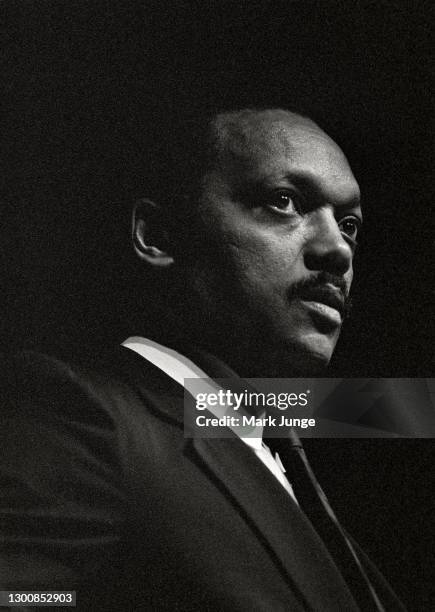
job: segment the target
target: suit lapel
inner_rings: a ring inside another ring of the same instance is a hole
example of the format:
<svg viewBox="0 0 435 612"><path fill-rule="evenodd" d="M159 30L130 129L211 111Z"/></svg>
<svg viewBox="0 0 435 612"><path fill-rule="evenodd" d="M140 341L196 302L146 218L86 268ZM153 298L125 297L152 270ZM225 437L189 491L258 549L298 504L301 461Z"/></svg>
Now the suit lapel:
<svg viewBox="0 0 435 612"><path fill-rule="evenodd" d="M304 607L316 610L330 610L345 609L350 612L358 609L348 589L324 545L305 516L278 482L269 471L243 442L234 437L225 439L194 439L193 445L200 458L228 492L229 497L273 558L284 577L291 585L293 591L297 593Z"/></svg>
<svg viewBox="0 0 435 612"><path fill-rule="evenodd" d="M338 608L353 612L358 609L342 577L321 540L308 520L277 480L246 445L234 435L230 438L219 439L211 438L196 438L189 440L207 472L211 471L222 484L235 508L243 517L274 560L280 572L290 585L294 593L298 595L303 608L335 612ZM182 427L184 418L184 388L158 368L136 353L128 349L123 349L126 374L135 385L147 405L152 406L165 418ZM228 377L228 371L219 371L221 375Z"/></svg>

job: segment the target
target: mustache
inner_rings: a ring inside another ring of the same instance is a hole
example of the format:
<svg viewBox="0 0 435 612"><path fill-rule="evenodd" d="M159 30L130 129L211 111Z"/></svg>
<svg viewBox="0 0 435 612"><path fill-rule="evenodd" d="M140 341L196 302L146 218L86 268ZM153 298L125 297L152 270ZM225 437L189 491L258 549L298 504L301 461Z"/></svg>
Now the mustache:
<svg viewBox="0 0 435 612"><path fill-rule="evenodd" d="M288 295L289 301L296 298L303 299L314 299L327 302L332 300L344 318L349 318L352 308L352 300L350 296L347 283L343 277L326 272L320 272L297 282L290 288ZM331 289L332 284L335 289Z"/></svg>

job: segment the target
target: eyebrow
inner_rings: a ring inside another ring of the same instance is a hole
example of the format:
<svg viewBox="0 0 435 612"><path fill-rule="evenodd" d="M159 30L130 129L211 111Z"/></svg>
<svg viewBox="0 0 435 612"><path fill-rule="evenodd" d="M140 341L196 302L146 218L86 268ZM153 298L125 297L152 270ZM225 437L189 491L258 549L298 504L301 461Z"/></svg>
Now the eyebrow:
<svg viewBox="0 0 435 612"><path fill-rule="evenodd" d="M320 182L314 173L308 170L291 170L282 175L274 177L270 176L265 176L254 184L254 188L262 188L262 189L273 181L281 181L284 179L302 191L307 191L313 193L318 197L324 198L324 194L321 187ZM348 203L338 203L334 201L331 203L340 208L361 208L361 196L356 194L352 197L350 197Z"/></svg>
<svg viewBox="0 0 435 612"><path fill-rule="evenodd" d="M283 178L284 178L295 184L295 186L300 187L305 189L314 190L320 194L321 190L319 183L320 181L317 179L315 174L309 171L290 171L285 174ZM361 205L361 199L360 195L356 195L349 200L355 205Z"/></svg>

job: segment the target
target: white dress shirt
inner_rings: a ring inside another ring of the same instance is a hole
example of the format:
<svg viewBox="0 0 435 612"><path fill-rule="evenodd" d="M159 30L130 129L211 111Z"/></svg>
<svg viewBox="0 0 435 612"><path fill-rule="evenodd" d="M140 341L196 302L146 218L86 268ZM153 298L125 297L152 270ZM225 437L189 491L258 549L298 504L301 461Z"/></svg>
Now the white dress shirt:
<svg viewBox="0 0 435 612"><path fill-rule="evenodd" d="M174 380L184 387L184 379L190 378L203 379L211 378L189 359L176 351L149 339L141 337L130 337L122 343L123 346L136 352L164 372ZM270 450L262 441L263 427L257 426L254 433L254 437L241 437L237 429L230 427L237 436L248 446L252 449L255 454L277 479L293 499L297 503L292 487L285 475L285 471L277 453L274 459ZM225 407L219 406L213 407L209 406L209 411L219 418L225 413ZM216 392L216 388L205 379L202 391L209 393Z"/></svg>

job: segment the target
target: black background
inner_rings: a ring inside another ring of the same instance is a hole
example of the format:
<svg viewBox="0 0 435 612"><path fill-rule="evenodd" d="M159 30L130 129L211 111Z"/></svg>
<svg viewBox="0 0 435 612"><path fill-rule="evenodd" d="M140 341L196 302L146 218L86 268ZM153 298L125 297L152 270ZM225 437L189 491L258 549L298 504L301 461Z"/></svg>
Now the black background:
<svg viewBox="0 0 435 612"><path fill-rule="evenodd" d="M342 335L330 374L338 376L431 376L433 372L433 258L431 80L434 59L430 52L431 1L397 1L175 2L93 2L8 2L1 5L6 113L2 135L4 150L2 225L3 266L1 340L4 347L47 342L64 337L121 339L127 330L125 320L134 298L132 277L135 266L129 246L129 208L133 198L146 193L146 149L152 146L159 126L203 108L224 105L301 107L343 146L363 191L365 229L357 258L353 316ZM350 442L332 442L325 451L313 448L313 462L332 500L348 526L383 569L412 610L430 609L428 592L431 549L427 537L431 514L430 476L433 472L431 442Z"/></svg>

